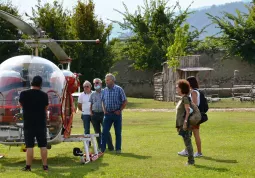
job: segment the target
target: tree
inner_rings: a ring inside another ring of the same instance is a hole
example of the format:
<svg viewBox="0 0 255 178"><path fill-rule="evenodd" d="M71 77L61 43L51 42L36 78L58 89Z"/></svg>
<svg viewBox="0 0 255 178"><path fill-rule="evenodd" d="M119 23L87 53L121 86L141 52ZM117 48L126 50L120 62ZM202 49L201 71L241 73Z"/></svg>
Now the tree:
<svg viewBox="0 0 255 178"><path fill-rule="evenodd" d="M112 39L109 43L109 44L111 48L111 50L114 55L113 62L116 63L116 62L121 60L126 59L127 55L126 57L125 52L127 47L127 43L126 45L125 40L123 41L118 38L116 38Z"/></svg>
<svg viewBox="0 0 255 178"><path fill-rule="evenodd" d="M242 13L238 10L236 10L236 15L224 12L224 16L221 18L216 16L216 17L209 14L207 14L212 21L214 23L220 28L222 35L219 39L218 38L220 44L222 44L221 48L226 51L225 58L228 58L232 56L239 56L244 60L249 62L250 63L255 63L255 7L255 0L253 0L251 6L246 6L247 10L248 8L249 13L246 14Z"/></svg>
<svg viewBox="0 0 255 178"><path fill-rule="evenodd" d="M109 70L113 63L113 57L111 51L111 47L106 44L108 36L110 35L113 26L106 26L101 19L97 19L97 17L95 14L95 6L92 0L90 0L85 3L79 1L77 6L74 9L74 13L72 19L72 27L75 32L75 38L83 40L90 39L100 39L100 44L77 43L75 46L75 59L71 68L73 70L82 73L81 80L91 80L96 77L100 77L100 78L104 77Z"/></svg>
<svg viewBox="0 0 255 178"><path fill-rule="evenodd" d="M39 28L47 32L46 33L47 37L57 40L65 40L72 38L74 32L72 32L71 23L71 13L64 9L62 4L61 4L56 1L53 2L53 4L47 3L43 5L42 5L40 0L38 0L38 4L33 8L32 9L32 15L30 19L33 23L32 25L36 27L34 28ZM57 58L56 58L49 48L45 48L47 49L41 49L41 56L51 61L56 64L60 63L59 62ZM74 44L66 43L60 43L61 47L65 50L66 53L72 57L73 51L74 51L71 46Z"/></svg>
<svg viewBox="0 0 255 178"><path fill-rule="evenodd" d="M1 18L0 19L0 39L3 40L16 40L20 38L21 34L20 34L18 29L15 26ZM18 54L19 52L19 44L15 43L0 43L0 63L9 58ZM11 14L15 16L19 16L17 8L9 1L5 3L0 2L0 10L2 10Z"/></svg>
<svg viewBox="0 0 255 178"><path fill-rule="evenodd" d="M117 23L125 30L130 30L135 34L127 42L126 54L129 58L134 61L134 68L143 70L147 69L155 71L160 71L162 67L161 64L167 60L167 48L174 43L175 35L177 28L183 25L187 18L191 12L189 12L189 7L183 11L182 11L180 6L178 2L176 2L176 6L168 7L167 2L164 0L146 0L144 2L144 6L138 6L138 10L133 14L130 13L127 7L124 3L125 11L124 13L117 10L123 17L124 22L114 21L111 22ZM198 43L193 42L199 35L202 31L195 30L188 33L187 47L185 50L189 51L191 54L193 50ZM179 14L174 12L179 9Z"/></svg>
<svg viewBox="0 0 255 178"><path fill-rule="evenodd" d="M179 57L187 55L185 51L187 47L188 39L189 31L188 33L189 27L189 26L190 25L186 24L182 27L178 27L176 30L175 34L175 38L174 43L170 46L168 47L168 51L166 55L168 58L168 65L174 69L175 71L180 64Z"/></svg>
<svg viewBox="0 0 255 178"><path fill-rule="evenodd" d="M82 74L81 81L86 80L91 80L96 77L103 77L112 65L113 59L110 46L106 46L107 39L110 34L112 27L110 26L106 27L106 26L101 19L98 20L94 12L95 6L92 0L88 1L84 3L80 1L78 3L71 13L62 7L64 6L56 1L54 1L53 4L47 3L42 5L40 0L38 0L38 5L32 9L32 17L29 18L33 21L33 25L37 28L40 28L45 31L48 37L58 40L70 39L83 40L91 40L100 39L100 44L92 43L60 43L61 46L69 56L73 59L71 67L72 71ZM52 52L47 48L42 51L42 56L48 59L57 64L59 62Z"/></svg>
<svg viewBox="0 0 255 178"><path fill-rule="evenodd" d="M199 54L204 53L209 54L207 55L212 55L221 51L224 49L225 49L224 43L224 39L220 38L222 37L218 37L208 36L210 37L206 37L203 41L200 42L195 51Z"/></svg>

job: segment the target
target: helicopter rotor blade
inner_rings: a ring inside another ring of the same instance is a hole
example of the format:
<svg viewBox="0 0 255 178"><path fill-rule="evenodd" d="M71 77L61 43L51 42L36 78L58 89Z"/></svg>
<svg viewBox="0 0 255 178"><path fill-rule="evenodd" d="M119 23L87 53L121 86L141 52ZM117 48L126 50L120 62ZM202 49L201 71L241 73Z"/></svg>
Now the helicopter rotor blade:
<svg viewBox="0 0 255 178"><path fill-rule="evenodd" d="M0 40L0 42L5 43L34 43L37 41L33 39L29 40L25 39L20 39L18 40Z"/></svg>
<svg viewBox="0 0 255 178"><path fill-rule="evenodd" d="M86 42L90 43L91 41L91 43L96 42L94 43L99 43L99 41L97 40L53 40L51 41L60 42Z"/></svg>
<svg viewBox="0 0 255 178"><path fill-rule="evenodd" d="M58 59L59 60L65 60L63 61L67 60L71 60L70 59L63 49L61 48L59 44L54 41L52 42L50 42L46 43L46 47L47 45L50 49Z"/></svg>
<svg viewBox="0 0 255 178"><path fill-rule="evenodd" d="M34 36L38 37L40 35L35 28L34 28L27 23L17 17L14 16L4 11L0 10L0 17L7 21L11 23L19 29L24 33L28 35Z"/></svg>
<svg viewBox="0 0 255 178"><path fill-rule="evenodd" d="M39 40L31 39L21 39L17 40L0 40L0 42L8 42L23 43L36 43L34 42L43 43L58 42L94 42L98 43L98 41L96 40L62 40L46 39L37 39Z"/></svg>

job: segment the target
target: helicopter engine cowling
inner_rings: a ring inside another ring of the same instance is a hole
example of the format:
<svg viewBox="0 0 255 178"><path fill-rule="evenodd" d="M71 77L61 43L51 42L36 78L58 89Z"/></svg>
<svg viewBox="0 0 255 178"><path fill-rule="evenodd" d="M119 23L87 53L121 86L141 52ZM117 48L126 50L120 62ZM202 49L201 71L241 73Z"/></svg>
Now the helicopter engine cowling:
<svg viewBox="0 0 255 178"><path fill-rule="evenodd" d="M68 86L67 91L72 94L72 93L76 92L78 88L80 85L79 79L77 74L73 73L72 72L67 70L63 70L63 73L66 79Z"/></svg>
<svg viewBox="0 0 255 178"><path fill-rule="evenodd" d="M75 74L68 70L62 70L66 80L66 83L65 87L63 91L63 97L64 95L62 102L62 111L66 111L64 112L62 112L63 126L63 132L64 138L68 138L70 136L71 132L72 125L73 115L75 109L74 105L74 101L72 95L78 88L80 84L79 79L77 74Z"/></svg>

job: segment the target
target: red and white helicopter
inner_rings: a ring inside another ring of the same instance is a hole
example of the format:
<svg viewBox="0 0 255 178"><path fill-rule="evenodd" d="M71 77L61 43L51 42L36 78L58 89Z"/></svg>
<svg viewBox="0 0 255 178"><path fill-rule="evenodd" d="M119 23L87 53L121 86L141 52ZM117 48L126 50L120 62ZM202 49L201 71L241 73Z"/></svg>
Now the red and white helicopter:
<svg viewBox="0 0 255 178"><path fill-rule="evenodd" d="M0 10L0 18L1 18L11 23L25 34L29 35L33 39L5 40L0 40L0 42L19 42L24 43L35 49L35 55L26 55L16 56L6 60L0 65L0 144L15 146L24 146L23 121L22 114L22 110L19 105L19 95L21 91L29 89L31 81L34 76L39 75L43 78L42 90L48 94L49 100L49 104L47 116L47 132L48 148L50 149L52 145L64 142L72 142L79 141L84 143L84 153L78 148L74 148L73 152L75 156L80 156L82 163L87 163L100 157L102 155L97 150L97 146L95 138L99 134L81 135L71 135L73 116L75 109L72 94L80 87L79 75L70 71L71 60L57 42L92 42L99 43L99 40L55 40L45 38L45 32L36 29L20 19L10 14ZM38 48L42 48L49 47L54 54L60 61L62 68L61 70L60 68L50 61L41 57L38 57ZM89 153L88 143L91 141L94 147L94 154ZM63 69L63 64L67 64L67 69Z"/></svg>

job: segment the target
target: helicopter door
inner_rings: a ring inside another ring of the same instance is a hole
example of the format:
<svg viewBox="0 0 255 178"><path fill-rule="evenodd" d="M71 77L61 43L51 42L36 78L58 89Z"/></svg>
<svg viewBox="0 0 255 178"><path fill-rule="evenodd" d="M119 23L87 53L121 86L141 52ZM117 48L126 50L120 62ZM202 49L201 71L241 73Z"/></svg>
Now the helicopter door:
<svg viewBox="0 0 255 178"><path fill-rule="evenodd" d="M49 90L47 93L49 101L48 114L48 119L50 119L50 121L54 121L58 119L56 118L55 119L55 115L57 117L61 114L60 102L61 98L60 97L57 93L57 92L53 90Z"/></svg>
<svg viewBox="0 0 255 178"><path fill-rule="evenodd" d="M47 91L47 92L49 103L49 105L47 111L47 128L49 129L49 133L51 137L55 137L59 133L62 128L61 108L61 99L57 92L53 90L51 90Z"/></svg>
<svg viewBox="0 0 255 178"><path fill-rule="evenodd" d="M62 112L63 130L64 138L68 138L70 136L71 132L72 123L73 119L73 113L74 109L73 104L73 99L71 94L67 91L68 87L68 84L66 83L63 94L62 99L62 103L61 101L62 107L61 113Z"/></svg>
<svg viewBox="0 0 255 178"><path fill-rule="evenodd" d="M18 113L20 113L19 98L19 92L15 89L11 89L7 94L5 98L4 109L5 109L4 118L3 116L2 121L3 123L12 124L16 123L16 121L13 117Z"/></svg>

